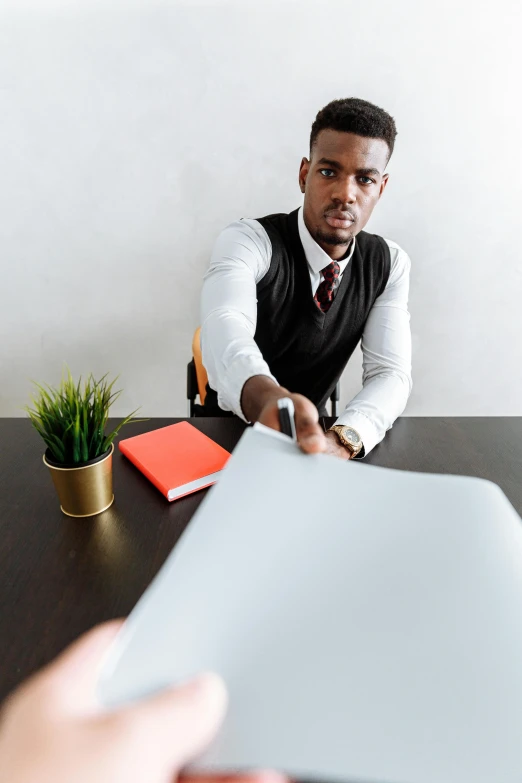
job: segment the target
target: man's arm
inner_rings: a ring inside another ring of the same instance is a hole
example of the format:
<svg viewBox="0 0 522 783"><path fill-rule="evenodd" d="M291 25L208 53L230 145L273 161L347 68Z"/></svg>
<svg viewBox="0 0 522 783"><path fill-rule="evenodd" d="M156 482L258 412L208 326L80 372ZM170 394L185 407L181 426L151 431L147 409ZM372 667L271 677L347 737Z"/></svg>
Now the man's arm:
<svg viewBox="0 0 522 783"><path fill-rule="evenodd" d="M410 260L407 254L395 243L388 241L391 254L391 268L389 280L385 290L376 300L367 320L362 339L363 365L363 388L347 406L335 424L351 425L360 435L364 445L364 455L368 454L383 438L396 419L404 410L412 388L411 369L411 337L408 305ZM331 432L329 437L337 437Z"/></svg>
<svg viewBox="0 0 522 783"><path fill-rule="evenodd" d="M254 376L262 376L274 386L278 386L254 339L257 319L256 286L270 268L271 246L268 236L260 224L252 220L234 222L222 231L215 243L209 268L205 276L201 300L201 342L203 363L207 372L210 386L217 391L219 404L222 409L232 411L242 418L248 420L241 406L241 396L243 388L248 379Z"/></svg>
<svg viewBox="0 0 522 783"><path fill-rule="evenodd" d="M262 226L254 220L243 220L230 225L219 236L214 247L209 268L204 281L201 303L201 342L203 363L207 371L210 386L217 391L219 405L224 410L231 410L246 421L258 421L274 429L279 429L276 399L289 395L295 403L297 437L303 450L310 452L324 451L327 445L325 436L318 423L318 413L316 407L302 395L293 394L279 385L254 340L257 318L256 286L269 269L272 250L269 238Z"/></svg>

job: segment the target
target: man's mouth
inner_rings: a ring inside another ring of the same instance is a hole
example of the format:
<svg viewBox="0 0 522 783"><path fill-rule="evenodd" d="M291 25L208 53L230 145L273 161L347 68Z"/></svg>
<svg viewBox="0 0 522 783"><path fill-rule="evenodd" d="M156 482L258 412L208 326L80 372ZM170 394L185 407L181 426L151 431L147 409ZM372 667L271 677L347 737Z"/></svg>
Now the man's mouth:
<svg viewBox="0 0 522 783"><path fill-rule="evenodd" d="M350 228L355 221L354 217L348 212L340 210L332 210L324 214L327 222L331 227L345 229Z"/></svg>

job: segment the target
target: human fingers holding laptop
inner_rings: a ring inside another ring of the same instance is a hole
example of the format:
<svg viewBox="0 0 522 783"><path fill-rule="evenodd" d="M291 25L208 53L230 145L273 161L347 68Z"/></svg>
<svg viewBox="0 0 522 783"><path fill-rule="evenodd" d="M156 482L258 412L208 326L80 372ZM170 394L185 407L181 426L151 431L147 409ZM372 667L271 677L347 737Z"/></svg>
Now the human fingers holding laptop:
<svg viewBox="0 0 522 783"><path fill-rule="evenodd" d="M0 718L0 783L30 783L37 780L41 783L133 783L162 783L176 779L181 769L203 751L216 734L225 716L227 701L225 685L216 674L204 674L189 682L160 692L118 710L106 711L98 704L95 694L101 664L107 650L121 626L118 621L95 628L72 645L54 661L20 687L3 706ZM284 783L286 777L276 772L261 772L234 776L183 776L183 783Z"/></svg>

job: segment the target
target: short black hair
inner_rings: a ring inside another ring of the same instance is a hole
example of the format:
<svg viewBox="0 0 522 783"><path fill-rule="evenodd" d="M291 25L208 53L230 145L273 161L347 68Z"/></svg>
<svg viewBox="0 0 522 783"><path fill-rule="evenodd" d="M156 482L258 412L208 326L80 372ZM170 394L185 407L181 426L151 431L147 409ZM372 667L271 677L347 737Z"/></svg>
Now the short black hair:
<svg viewBox="0 0 522 783"><path fill-rule="evenodd" d="M383 139L389 147L389 158L393 152L397 131L394 119L386 111L367 101L356 98L346 98L332 101L319 111L311 128L310 141L310 154L320 131L327 129L351 133L366 137Z"/></svg>

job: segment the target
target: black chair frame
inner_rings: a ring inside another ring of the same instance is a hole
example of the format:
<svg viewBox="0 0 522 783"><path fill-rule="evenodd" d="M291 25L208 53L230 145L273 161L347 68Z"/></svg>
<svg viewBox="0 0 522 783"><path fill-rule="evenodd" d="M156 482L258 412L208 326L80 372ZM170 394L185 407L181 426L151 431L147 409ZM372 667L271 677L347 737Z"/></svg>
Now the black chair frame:
<svg viewBox="0 0 522 783"><path fill-rule="evenodd" d="M188 414L190 417L205 416L204 406L196 403L196 399L199 393L195 362L193 358L187 365L187 388ZM330 397L331 407L331 416L337 416L337 404L340 398L340 382L338 382Z"/></svg>

